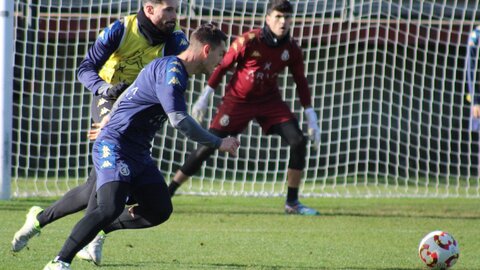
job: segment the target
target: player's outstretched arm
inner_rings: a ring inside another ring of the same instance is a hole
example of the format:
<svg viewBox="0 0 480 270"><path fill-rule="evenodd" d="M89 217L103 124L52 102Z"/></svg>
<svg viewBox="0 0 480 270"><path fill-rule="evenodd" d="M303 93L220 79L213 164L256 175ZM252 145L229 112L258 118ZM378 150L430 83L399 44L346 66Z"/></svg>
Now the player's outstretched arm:
<svg viewBox="0 0 480 270"><path fill-rule="evenodd" d="M221 151L230 153L235 156L239 143L238 139L229 137L230 138L220 138L216 136L200 126L192 117L185 112L173 112L168 114L168 118L173 127L174 127L187 137L192 140L203 145L217 149Z"/></svg>

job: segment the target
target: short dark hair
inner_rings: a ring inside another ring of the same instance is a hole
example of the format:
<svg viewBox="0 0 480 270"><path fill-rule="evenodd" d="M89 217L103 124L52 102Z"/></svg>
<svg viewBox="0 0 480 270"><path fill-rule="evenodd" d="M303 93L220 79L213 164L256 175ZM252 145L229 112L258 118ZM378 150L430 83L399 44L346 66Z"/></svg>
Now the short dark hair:
<svg viewBox="0 0 480 270"><path fill-rule="evenodd" d="M164 2L164 0L142 0L142 5L144 5L148 3L156 4L160 4Z"/></svg>
<svg viewBox="0 0 480 270"><path fill-rule="evenodd" d="M289 0L271 0L270 1L267 7L267 14L269 14L273 11L276 11L284 13L293 13L293 8Z"/></svg>
<svg viewBox="0 0 480 270"><path fill-rule="evenodd" d="M191 45L195 46L198 45L203 45L208 44L214 49L217 47L222 45L222 41L226 42L228 38L226 34L220 29L216 26L210 23L206 23L201 25L191 34L190 41Z"/></svg>

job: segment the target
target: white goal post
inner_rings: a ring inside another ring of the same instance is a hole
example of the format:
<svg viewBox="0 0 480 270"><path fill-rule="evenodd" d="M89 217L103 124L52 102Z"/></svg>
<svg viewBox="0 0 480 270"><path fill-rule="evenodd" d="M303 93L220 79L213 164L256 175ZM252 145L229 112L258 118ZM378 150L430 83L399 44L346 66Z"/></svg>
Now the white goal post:
<svg viewBox="0 0 480 270"><path fill-rule="evenodd" d="M2 44L0 47L0 61L1 65L0 70L0 79L2 91L0 95L0 111L4 117L0 118L0 173L0 200L9 199L11 190L11 174L10 170L11 166L11 156L12 152L10 147L12 143L11 135L12 131L12 94L13 54L12 56L13 48L13 4L7 1L3 1L0 5L0 40L2 40Z"/></svg>
<svg viewBox="0 0 480 270"><path fill-rule="evenodd" d="M303 50L306 75L311 87L314 108L318 115L321 129L321 145L317 151L309 146L301 194L305 196L412 197L480 197L478 134L469 130L470 106L466 99L465 62L468 35L480 21L478 1L449 0L371 1L346 0L328 1L299 0L292 1L295 10L292 35ZM76 69L100 31L112 21L139 9L142 0L14 0L15 27L14 39L12 163L11 174L12 197L60 195L69 189L84 182L91 167L90 144L85 137L90 125L90 94L76 79ZM236 158L216 152L196 175L178 191L184 194L263 196L278 196L285 193L289 149L277 136L265 136L254 121L241 135L241 148ZM187 36L201 22L215 21L233 39L244 31L263 26L267 0L252 1L226 0L180 0L179 22ZM166 179L170 179L196 145L167 125L159 132L154 144L153 153ZM307 127L292 79L287 70L278 78L283 98L299 119L302 129ZM207 78L197 75L191 82L187 99L191 104L202 90ZM208 120L212 117L223 93L225 80L212 99Z"/></svg>

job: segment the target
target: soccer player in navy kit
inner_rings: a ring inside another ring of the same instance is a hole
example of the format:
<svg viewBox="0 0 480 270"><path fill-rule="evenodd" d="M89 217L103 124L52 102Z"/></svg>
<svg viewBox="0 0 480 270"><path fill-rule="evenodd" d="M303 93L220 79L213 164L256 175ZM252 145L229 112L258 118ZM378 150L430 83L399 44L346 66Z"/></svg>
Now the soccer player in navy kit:
<svg viewBox="0 0 480 270"><path fill-rule="evenodd" d="M235 155L239 142L235 137L220 138L203 129L192 117L188 115L184 95L188 82L188 75L210 73L218 65L224 55L227 37L221 30L210 24L201 26L192 33L188 49L179 55L154 60L143 69L134 82L117 101L109 116L109 120L96 139L93 149L93 159L97 175L97 207L78 222L57 257L43 269L70 269L70 263L77 252L94 238L100 230L107 232L122 229L139 229L159 225L168 219L173 209L167 186L151 155L152 142L156 132L168 118L171 125L196 142ZM130 209L125 208L125 202L128 196L132 196L138 204Z"/></svg>
<svg viewBox="0 0 480 270"><path fill-rule="evenodd" d="M268 6L265 28L248 31L236 39L231 45L221 64L209 78L207 87L193 107L192 115L201 121L206 110L209 96L219 84L226 72L236 65L235 70L226 88L224 97L210 126L210 131L220 137L239 134L253 118L258 122L266 134L278 134L290 145L290 159L287 172L288 178L288 188L285 212L289 214L312 215L319 215L317 211L300 203L298 199L299 188L306 157L306 140L294 115L281 98L277 82L278 74L288 67L294 78L301 103L305 109L310 135L316 146L320 141L320 133L316 114L311 105L311 99L308 83L305 77L302 51L289 35L291 20L292 6L288 0L271 0ZM177 188L199 169L202 163L215 151L212 147L202 146L190 154L184 165L177 172L169 186L169 190L172 197Z"/></svg>
<svg viewBox="0 0 480 270"><path fill-rule="evenodd" d="M468 94L467 98L471 105L470 130L476 132L480 131L480 77L479 69L480 61L479 57L480 37L480 26L476 26L470 34L468 40L467 46L466 65L465 71L466 75ZM477 164L477 174L480 175L480 156L477 155L477 159L479 159L479 164Z"/></svg>
<svg viewBox="0 0 480 270"><path fill-rule="evenodd" d="M130 15L114 22L103 30L78 68L78 79L93 94L92 98L91 115L94 123L99 123L105 115L107 115L116 99L135 79L142 68L156 58L168 55L177 55L188 47L187 38L176 23L178 0L143 0L143 5L137 14ZM87 208L87 212L96 207L95 189L96 177L95 170L92 170L88 179L85 183L69 191L59 200L45 209L35 206L30 209L25 223L15 235L12 241L12 250L16 252L21 251L27 244L30 238L40 233L41 228L63 217ZM96 264L100 264L101 258L101 246L105 238L101 235L83 252L79 253L81 258L91 260Z"/></svg>
<svg viewBox="0 0 480 270"><path fill-rule="evenodd" d="M478 77L479 53L478 49L480 45L480 26L477 26L470 34L468 40L467 50L466 65L466 75L467 85L469 93L468 98L472 105L471 112L472 116L471 123L471 129L474 131L480 131L480 94L479 83L480 79Z"/></svg>

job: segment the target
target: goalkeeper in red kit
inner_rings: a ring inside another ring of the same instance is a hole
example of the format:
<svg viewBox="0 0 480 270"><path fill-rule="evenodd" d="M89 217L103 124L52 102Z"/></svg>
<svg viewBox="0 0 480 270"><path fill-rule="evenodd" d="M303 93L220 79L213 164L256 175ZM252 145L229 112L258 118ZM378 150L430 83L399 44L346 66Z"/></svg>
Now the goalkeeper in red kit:
<svg viewBox="0 0 480 270"><path fill-rule="evenodd" d="M202 121L207 108L209 97L221 81L226 72L236 65L235 70L226 88L225 95L210 126L210 132L220 137L224 137L241 133L251 120L255 119L262 128L265 134L277 134L290 146L290 157L287 174L288 180L288 189L285 207L285 212L289 214L310 215L318 215L319 212L300 203L298 199L299 188L306 161L306 149L307 141L299 125L298 121L282 99L277 82L278 74L288 67L293 77L297 87L297 91L308 122L308 132L316 147L320 142L320 132L316 113L311 106L311 96L307 80L304 74L304 67L302 51L290 36L291 16L293 9L289 1L285 0L271 0L268 6L266 18L266 25L260 29L255 29L245 33L234 41L220 64L209 78L207 86L201 96L194 105L192 114L198 121ZM172 197L177 188L196 172L216 149L210 147L201 146L190 154L183 166L177 171L169 186L169 191Z"/></svg>

